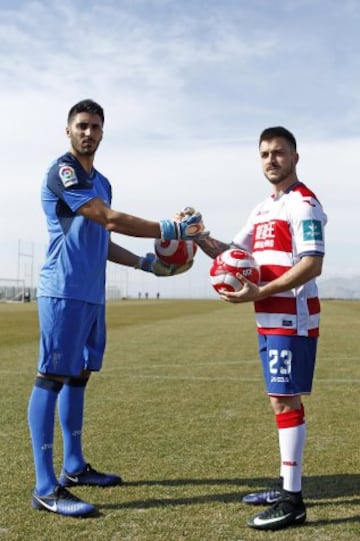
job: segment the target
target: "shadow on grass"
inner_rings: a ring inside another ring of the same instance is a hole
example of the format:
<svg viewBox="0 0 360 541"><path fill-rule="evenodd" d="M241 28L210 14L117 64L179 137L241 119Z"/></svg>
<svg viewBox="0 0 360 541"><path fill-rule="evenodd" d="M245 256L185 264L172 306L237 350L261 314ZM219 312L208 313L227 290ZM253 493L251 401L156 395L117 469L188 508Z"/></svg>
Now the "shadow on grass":
<svg viewBox="0 0 360 541"><path fill-rule="evenodd" d="M149 498L113 504L104 505L105 508L130 509L145 509L164 506L175 506L212 503L216 502L229 503L241 503L242 497L250 491L256 491L271 486L275 480L271 478L258 478L254 479L238 478L223 479L207 478L203 479L146 480L124 482L123 487L146 487L153 486L178 488L183 487L215 486L231 485L237 487L246 487L240 491L182 497L178 498ZM360 474L337 474L320 476L304 477L303 490L305 499L312 498L315 502L307 503L308 508L314 505L360 505ZM338 519L328 522L347 521L359 521L360 516L342 519ZM315 524L324 524L328 521L320 521ZM331 499L337 500L329 503Z"/></svg>
<svg viewBox="0 0 360 541"><path fill-rule="evenodd" d="M314 499L333 498L337 498L345 496L360 496L360 474L333 474L335 475L312 476L303 478L303 489L304 497ZM218 479L214 478L196 479L151 480L144 480L125 482L123 486L171 486L175 487L192 485L197 486L207 485L211 486L222 485L245 486L255 490L261 490L274 484L276 480L272 478L253 478L249 479L243 478L232 478Z"/></svg>

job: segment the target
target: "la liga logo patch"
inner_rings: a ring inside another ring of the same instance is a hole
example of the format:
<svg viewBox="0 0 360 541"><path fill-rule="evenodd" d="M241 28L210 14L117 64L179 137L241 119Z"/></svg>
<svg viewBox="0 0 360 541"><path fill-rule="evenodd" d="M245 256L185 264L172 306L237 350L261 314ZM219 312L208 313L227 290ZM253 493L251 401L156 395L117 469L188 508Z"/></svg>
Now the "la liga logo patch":
<svg viewBox="0 0 360 541"><path fill-rule="evenodd" d="M71 166L67 165L62 165L59 170L59 175L62 182L65 188L77 184L78 182L75 171Z"/></svg>
<svg viewBox="0 0 360 541"><path fill-rule="evenodd" d="M302 222L303 232L303 237L304 241L322 241L323 239L322 225L320 221L318 220L305 220Z"/></svg>

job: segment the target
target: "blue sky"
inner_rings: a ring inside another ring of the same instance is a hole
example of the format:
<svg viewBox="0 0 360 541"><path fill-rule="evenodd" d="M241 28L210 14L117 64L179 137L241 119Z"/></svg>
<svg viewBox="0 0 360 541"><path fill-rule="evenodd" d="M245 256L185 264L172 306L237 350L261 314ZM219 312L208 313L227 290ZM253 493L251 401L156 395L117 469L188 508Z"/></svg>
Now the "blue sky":
<svg viewBox="0 0 360 541"><path fill-rule="evenodd" d="M257 151L257 139L261 130L271 125L286 125L297 137L300 156L298 176L316 192L329 216L327 231L327 254L323 277L360 275L356 218L359 194L360 104L360 42L359 37L360 3L356 0L251 0L181 0L27 1L1 2L0 13L0 96L2 107L2 185L3 203L0 219L1 277L16 277L18 270L18 242L44 247L47 236L39 201L39 187L48 163L68 148L64 132L66 115L71 105L80 99L91 96L105 107L105 137L97 155L96 166L113 182L114 208L152 219L170 217L178 208L190 204L203 212L207 227L215 237L229 241L242 225L252 207L269 193L269 187L261 172ZM212 295L207 277L210 260L200 252L189 274L164 281L129 271L128 283L133 290L161 291L165 294ZM115 236L116 240L139 254L152 250L152 242ZM36 258L35 275L39 264Z"/></svg>

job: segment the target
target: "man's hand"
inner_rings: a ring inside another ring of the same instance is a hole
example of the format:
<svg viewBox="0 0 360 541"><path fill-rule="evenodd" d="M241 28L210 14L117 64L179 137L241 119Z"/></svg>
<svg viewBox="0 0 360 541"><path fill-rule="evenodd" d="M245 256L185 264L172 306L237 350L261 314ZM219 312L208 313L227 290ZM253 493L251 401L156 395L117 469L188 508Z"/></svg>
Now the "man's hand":
<svg viewBox="0 0 360 541"><path fill-rule="evenodd" d="M240 273L236 275L238 280L242 283L243 287L238 291L229 291L223 290L219 292L220 298L228 302L237 303L253 302L260 299L260 291L259 286L250 281L246 278Z"/></svg>
<svg viewBox="0 0 360 541"><path fill-rule="evenodd" d="M185 207L183 210L177 211L174 218L175 222L182 222L188 220L192 218L196 219L197 217L201 218L202 229L200 234L198 234L194 237L192 237L192 240L198 240L203 239L209 236L210 232L206 230L204 224L202 220L202 214L194 209L193 207Z"/></svg>
<svg viewBox="0 0 360 541"><path fill-rule="evenodd" d="M202 220L202 215L191 207L187 207L181 211L178 211L175 216L174 221L168 220L163 220L160 222L161 232L161 238L164 240L172 240L176 239L189 240L195 240L205 234L206 235L204 224Z"/></svg>
<svg viewBox="0 0 360 541"><path fill-rule="evenodd" d="M155 254L151 253L147 253L145 256L140 258L137 266L136 267L146 272L150 272L159 277L172 276L180 274L185 272L191 268L193 264L193 260L183 265L178 266L174 265L168 265L162 262Z"/></svg>

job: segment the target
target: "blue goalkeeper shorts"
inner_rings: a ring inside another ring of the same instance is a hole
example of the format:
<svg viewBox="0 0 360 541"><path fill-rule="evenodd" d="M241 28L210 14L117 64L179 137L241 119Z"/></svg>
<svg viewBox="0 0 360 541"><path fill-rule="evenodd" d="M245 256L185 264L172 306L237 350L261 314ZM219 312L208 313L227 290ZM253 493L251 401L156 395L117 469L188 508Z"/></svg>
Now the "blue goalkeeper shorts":
<svg viewBox="0 0 360 541"><path fill-rule="evenodd" d="M93 304L77 300L45 297L38 297L38 308L40 328L40 346L38 364L38 372L62 376L79 376L83 370L97 371L101 369L106 340L105 319L105 306L101 304Z"/></svg>
<svg viewBox="0 0 360 541"><path fill-rule="evenodd" d="M262 335L258 335L259 352L262 363L263 371L267 394L274 396L287 396L310 394L312 389L312 385L315 365L317 344L317 338L311 337L280 335Z"/></svg>

